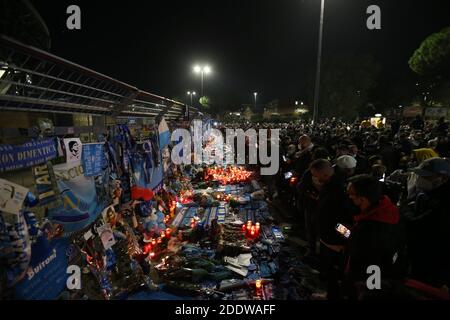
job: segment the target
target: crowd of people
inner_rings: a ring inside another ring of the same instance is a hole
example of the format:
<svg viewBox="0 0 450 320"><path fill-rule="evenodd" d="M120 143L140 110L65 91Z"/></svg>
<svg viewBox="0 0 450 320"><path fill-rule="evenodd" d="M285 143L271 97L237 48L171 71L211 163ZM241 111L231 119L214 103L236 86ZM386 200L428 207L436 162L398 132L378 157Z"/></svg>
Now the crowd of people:
<svg viewBox="0 0 450 320"><path fill-rule="evenodd" d="M392 294L397 285L402 285L411 278L425 288L438 288L447 293L450 286L450 215L445 201L450 192L450 164L447 160L450 152L450 135L447 122L443 118L436 122L426 122L420 115L412 120L390 120L385 125L371 126L367 121L348 123L335 119L327 119L315 124L299 121L282 124L266 124L259 126L265 128L281 128L280 141L280 159L281 167L276 179L269 179L269 197L273 198L287 196L294 204L295 217L304 228L309 250L305 257L315 259L320 263L320 275L327 285L327 299L357 298L368 293L382 295ZM382 289L391 288L392 290L369 290L368 280L373 272L373 268L378 268Z"/></svg>

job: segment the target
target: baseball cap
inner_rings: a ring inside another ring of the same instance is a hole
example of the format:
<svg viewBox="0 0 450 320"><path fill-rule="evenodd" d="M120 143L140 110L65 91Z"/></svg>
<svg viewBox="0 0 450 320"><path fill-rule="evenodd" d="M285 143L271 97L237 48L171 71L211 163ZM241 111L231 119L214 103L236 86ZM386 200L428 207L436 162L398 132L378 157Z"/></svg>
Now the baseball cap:
<svg viewBox="0 0 450 320"><path fill-rule="evenodd" d="M337 166L342 169L348 169L355 168L357 164L357 160L353 157L349 155L344 155L337 158L336 163Z"/></svg>
<svg viewBox="0 0 450 320"><path fill-rule="evenodd" d="M447 160L443 158L436 157L434 158L426 159L426 160L422 162L419 166L410 170L411 171L419 175L420 176L424 176L443 175L450 176L450 164Z"/></svg>

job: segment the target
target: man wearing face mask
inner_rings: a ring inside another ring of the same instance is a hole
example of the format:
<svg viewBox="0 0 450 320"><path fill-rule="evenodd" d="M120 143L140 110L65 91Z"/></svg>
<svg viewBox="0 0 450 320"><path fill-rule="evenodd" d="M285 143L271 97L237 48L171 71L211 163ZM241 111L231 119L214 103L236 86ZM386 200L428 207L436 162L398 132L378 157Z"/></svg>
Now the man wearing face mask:
<svg viewBox="0 0 450 320"><path fill-rule="evenodd" d="M440 158L432 158L426 160L419 166L411 170L417 175L416 186L416 195L404 210L404 214L407 224L408 246L413 278L438 287L450 287L450 238L448 235L450 228L450 216L448 206L446 206L447 201L450 194L450 164L446 159Z"/></svg>

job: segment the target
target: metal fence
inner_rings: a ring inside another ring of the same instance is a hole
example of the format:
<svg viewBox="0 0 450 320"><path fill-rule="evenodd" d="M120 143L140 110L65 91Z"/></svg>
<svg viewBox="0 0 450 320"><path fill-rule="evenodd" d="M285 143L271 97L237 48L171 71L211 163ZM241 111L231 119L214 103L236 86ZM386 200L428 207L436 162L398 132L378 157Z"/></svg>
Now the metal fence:
<svg viewBox="0 0 450 320"><path fill-rule="evenodd" d="M0 109L5 110L34 111L42 111L56 113L80 113L111 116L116 117L134 117L151 118L162 116L170 120L174 120L182 118L187 107L185 104L147 92L56 56L42 50L25 45L5 36L0 35ZM189 106L189 112L192 117L198 114L198 109Z"/></svg>

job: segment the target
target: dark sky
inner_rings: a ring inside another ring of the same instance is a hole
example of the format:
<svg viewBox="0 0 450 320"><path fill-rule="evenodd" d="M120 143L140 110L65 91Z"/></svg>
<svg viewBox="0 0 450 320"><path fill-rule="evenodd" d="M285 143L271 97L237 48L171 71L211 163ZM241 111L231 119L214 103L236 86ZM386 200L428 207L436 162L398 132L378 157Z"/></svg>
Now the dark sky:
<svg viewBox="0 0 450 320"><path fill-rule="evenodd" d="M296 97L302 100L305 96L305 87L308 76L315 68L319 19L320 0L239 0L143 1L133 0L123 1L33 0L34 4L49 26L52 38L52 53L153 93L173 98L186 99L186 90L200 91L200 79L191 71L194 63L208 63L213 67L213 73L205 79L205 92L217 103L222 105L248 103L253 102L253 91L259 91L259 102L267 102L276 98ZM409 73L407 60L426 36L450 25L449 0L371 0L325 0L324 55L342 52L371 53L382 63L385 78L392 82L398 75ZM82 31L69 31L66 27L66 7L71 4L80 5L82 14ZM380 5L382 13L382 30L370 31L366 28L366 8L371 4Z"/></svg>

